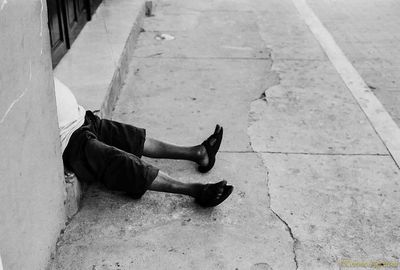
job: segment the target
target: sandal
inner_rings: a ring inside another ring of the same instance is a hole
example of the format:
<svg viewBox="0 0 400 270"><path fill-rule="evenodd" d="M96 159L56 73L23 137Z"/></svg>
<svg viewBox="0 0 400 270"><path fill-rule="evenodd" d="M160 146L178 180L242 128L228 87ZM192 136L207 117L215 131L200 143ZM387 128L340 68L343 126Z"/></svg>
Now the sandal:
<svg viewBox="0 0 400 270"><path fill-rule="evenodd" d="M208 156L208 164L205 166L200 166L198 167L198 171L202 173L205 173L212 169L215 163L215 157L220 147L223 135L223 127L216 125L214 133L206 140L201 144L206 148L206 152Z"/></svg>
<svg viewBox="0 0 400 270"><path fill-rule="evenodd" d="M201 192L201 194L195 199L196 203L203 207L213 207L218 205L223 202L223 201L229 197L233 190L233 186L229 185L226 184L228 183L224 180L214 184L206 184ZM222 187L223 191L221 195L217 198L216 193L216 189Z"/></svg>

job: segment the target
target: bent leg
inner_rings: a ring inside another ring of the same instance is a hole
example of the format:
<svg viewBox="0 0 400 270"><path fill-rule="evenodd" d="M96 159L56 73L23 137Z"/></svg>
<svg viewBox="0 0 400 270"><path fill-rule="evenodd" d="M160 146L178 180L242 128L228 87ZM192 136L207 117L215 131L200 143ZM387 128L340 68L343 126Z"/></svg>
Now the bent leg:
<svg viewBox="0 0 400 270"><path fill-rule="evenodd" d="M87 141L84 151L87 161L92 172L96 175L96 179L104 184L108 189L124 191L135 198L140 198L146 191L157 176L158 172L158 169L142 160L136 156L132 154L106 144L95 139L91 139Z"/></svg>

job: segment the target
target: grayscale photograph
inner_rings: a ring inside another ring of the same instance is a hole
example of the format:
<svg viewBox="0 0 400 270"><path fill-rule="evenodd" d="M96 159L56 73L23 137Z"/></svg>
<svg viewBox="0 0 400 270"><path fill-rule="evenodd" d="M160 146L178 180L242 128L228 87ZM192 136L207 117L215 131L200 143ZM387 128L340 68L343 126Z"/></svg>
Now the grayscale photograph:
<svg viewBox="0 0 400 270"><path fill-rule="evenodd" d="M0 0L0 270L315 270L400 269L400 0Z"/></svg>

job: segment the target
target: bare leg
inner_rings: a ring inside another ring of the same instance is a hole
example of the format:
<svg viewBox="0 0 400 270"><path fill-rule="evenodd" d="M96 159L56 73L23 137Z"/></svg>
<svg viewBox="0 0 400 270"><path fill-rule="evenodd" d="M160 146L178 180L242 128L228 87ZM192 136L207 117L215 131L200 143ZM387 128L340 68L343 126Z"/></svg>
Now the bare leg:
<svg viewBox="0 0 400 270"><path fill-rule="evenodd" d="M215 157L218 151L221 144L223 133L223 129L220 125L216 125L214 133L205 140L201 145L197 145L188 147L178 146L170 144L150 138L146 138L144 145L143 154L144 156L154 158L158 158L179 159L188 160L196 162L199 166L198 168L199 172L205 173L212 169L215 163Z"/></svg>
<svg viewBox="0 0 400 270"><path fill-rule="evenodd" d="M161 158L176 159L189 160L197 163L204 166L208 164L208 156L205 147L201 145L187 147L179 146L174 145L170 144L150 138L146 138L144 145L143 155L147 157L154 158Z"/></svg>
<svg viewBox="0 0 400 270"><path fill-rule="evenodd" d="M189 195L187 196L197 197L200 193L203 186L203 184L197 183L184 183L177 180L171 177L165 173L161 171L159 171L158 175L150 186L149 189L155 191L173 193L178 194Z"/></svg>
<svg viewBox="0 0 400 270"><path fill-rule="evenodd" d="M172 193L179 194L187 195L196 198L200 196L203 189L205 185L200 183L184 183L179 181L175 179L160 170L157 176L148 189L155 191ZM213 190L215 199L219 199L222 194L224 190L223 186L217 187Z"/></svg>

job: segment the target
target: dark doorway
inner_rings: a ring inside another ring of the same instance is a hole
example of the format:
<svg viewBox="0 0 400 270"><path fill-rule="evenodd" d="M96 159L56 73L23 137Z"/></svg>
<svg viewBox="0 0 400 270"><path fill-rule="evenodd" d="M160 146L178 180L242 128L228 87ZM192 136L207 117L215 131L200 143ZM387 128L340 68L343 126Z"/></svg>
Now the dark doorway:
<svg viewBox="0 0 400 270"><path fill-rule="evenodd" d="M57 65L63 56L71 46L88 20L90 20L95 11L102 1L103 0L47 0L48 12L48 24L50 35L53 68Z"/></svg>
<svg viewBox="0 0 400 270"><path fill-rule="evenodd" d="M67 40L65 29L64 20L61 2L61 0L47 0L48 14L48 21L50 36L50 40L52 57L53 67L59 62L64 54L65 54L69 47Z"/></svg>
<svg viewBox="0 0 400 270"><path fill-rule="evenodd" d="M87 20L87 11L85 3L86 0L64 0L66 15L66 20L69 39L69 44L72 44L82 29L85 24Z"/></svg>

